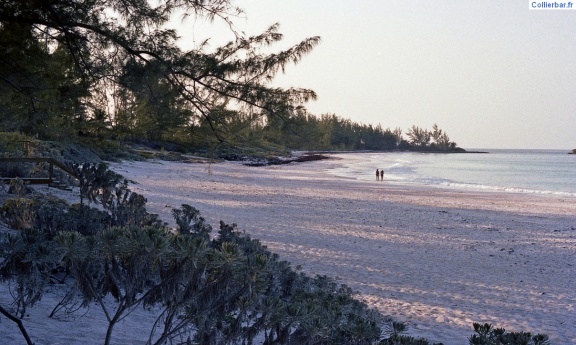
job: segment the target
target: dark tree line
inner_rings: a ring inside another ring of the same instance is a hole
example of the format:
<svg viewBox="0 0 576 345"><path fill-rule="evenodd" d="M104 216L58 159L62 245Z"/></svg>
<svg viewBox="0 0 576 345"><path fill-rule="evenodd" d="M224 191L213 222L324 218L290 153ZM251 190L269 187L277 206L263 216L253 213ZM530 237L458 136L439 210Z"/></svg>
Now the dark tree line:
<svg viewBox="0 0 576 345"><path fill-rule="evenodd" d="M171 142L184 149L203 149L226 146L275 147L295 149L342 150L383 150L406 149L449 151L457 147L437 126L431 132L414 127L407 132L408 140L402 138L402 131L361 124L329 114L318 116L308 114L303 105L317 95L310 89L281 89L268 86L268 82L287 64L296 63L320 41L319 37L308 38L287 50L274 53L263 53L261 49L282 39L276 24L260 35L247 38L234 31L234 21L241 12L227 0L162 0L155 8L148 1L130 0L95 0L80 2L73 0L31 0L27 1L4 1L0 5L0 125L3 131L16 131L42 139L69 140L113 140L147 142ZM230 25L236 39L220 47L209 48L206 42L188 51L182 51L177 45L178 33L162 26L179 10L189 15L222 21Z"/></svg>
<svg viewBox="0 0 576 345"><path fill-rule="evenodd" d="M374 126L370 124L366 125L336 116L326 114L319 117L308 114L301 114L290 118L284 121L278 121L272 124L268 123L255 131L251 136L254 137L259 135L261 139L296 150L377 150L381 151L394 150L405 150L439 152L457 152L462 151L454 142L450 141L449 136L434 123L432 131L413 125L406 134L407 138L404 137L401 129L397 127L393 130L389 128L384 129L381 125Z"/></svg>

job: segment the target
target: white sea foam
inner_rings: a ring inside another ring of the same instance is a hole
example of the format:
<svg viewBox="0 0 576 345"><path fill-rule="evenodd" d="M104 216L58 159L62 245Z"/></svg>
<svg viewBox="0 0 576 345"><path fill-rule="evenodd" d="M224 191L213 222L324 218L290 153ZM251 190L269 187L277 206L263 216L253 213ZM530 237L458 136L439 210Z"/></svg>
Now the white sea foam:
<svg viewBox="0 0 576 345"><path fill-rule="evenodd" d="M576 197L576 157L566 154L568 151L532 150L494 150L487 154L428 154L409 152L400 152L372 154L357 154L353 162L346 161L329 172L341 177L369 180L374 179L373 169L385 169L385 180L393 182L416 184L464 189L565 196Z"/></svg>

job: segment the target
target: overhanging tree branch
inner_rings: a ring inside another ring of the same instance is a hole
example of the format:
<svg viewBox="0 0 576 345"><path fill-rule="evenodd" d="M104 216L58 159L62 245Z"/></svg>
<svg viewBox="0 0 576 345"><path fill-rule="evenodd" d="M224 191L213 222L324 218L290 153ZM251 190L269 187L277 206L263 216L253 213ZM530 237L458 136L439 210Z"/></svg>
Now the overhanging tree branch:
<svg viewBox="0 0 576 345"><path fill-rule="evenodd" d="M209 118L210 110L226 104L240 105L250 111L259 109L272 116L291 116L285 111L299 107L304 103L317 97L313 90L273 88L267 85L278 72L284 71L287 64L296 64L320 42L320 37L311 37L286 50L271 54L263 54L260 49L283 39L275 23L262 34L246 38L239 34L234 25L233 17L241 15L242 11L232 6L230 0L162 0L153 8L148 1L132 0L95 0L80 4L74 0L33 0L24 3L12 2L0 6L0 26L12 23L25 24L33 27L38 37L65 47L77 69L83 76L92 81L92 88L104 85L98 81L106 78L125 89L121 82L122 76L126 74L127 62L134 62L143 66L160 63L159 73L180 95L192 111L191 116L204 117L215 134L219 132ZM176 44L179 37L175 31L163 27L177 10L184 10L183 18L190 16L201 16L210 20L220 19L229 26L236 39L210 53L206 52L207 46L203 45L192 51L181 51ZM224 139L217 134L219 140Z"/></svg>

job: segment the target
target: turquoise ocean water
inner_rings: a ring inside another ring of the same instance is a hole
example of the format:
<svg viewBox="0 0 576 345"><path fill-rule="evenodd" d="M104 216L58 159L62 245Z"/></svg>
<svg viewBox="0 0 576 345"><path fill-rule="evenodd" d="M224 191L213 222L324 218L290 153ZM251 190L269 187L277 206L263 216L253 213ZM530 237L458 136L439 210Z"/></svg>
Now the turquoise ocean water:
<svg viewBox="0 0 576 345"><path fill-rule="evenodd" d="M377 168L385 170L385 181L423 185L494 191L556 195L576 197L576 155L568 154L569 150L503 150L489 149L484 153L440 154L405 152L377 153L368 153L354 154L360 160L353 163L346 163L347 159L329 171L333 174L341 177L371 180L375 180L374 172Z"/></svg>

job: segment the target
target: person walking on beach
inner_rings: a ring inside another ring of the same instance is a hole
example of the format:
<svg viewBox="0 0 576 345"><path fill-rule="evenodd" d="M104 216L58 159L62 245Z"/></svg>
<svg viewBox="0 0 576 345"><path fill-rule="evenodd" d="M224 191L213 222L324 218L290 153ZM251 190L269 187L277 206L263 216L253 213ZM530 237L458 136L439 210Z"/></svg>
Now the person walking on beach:
<svg viewBox="0 0 576 345"><path fill-rule="evenodd" d="M383 182L384 176L384 171L382 168L380 171L380 180L382 180Z"/></svg>
<svg viewBox="0 0 576 345"><path fill-rule="evenodd" d="M380 174L380 173L378 169L376 171L376 179L378 182Z"/></svg>

